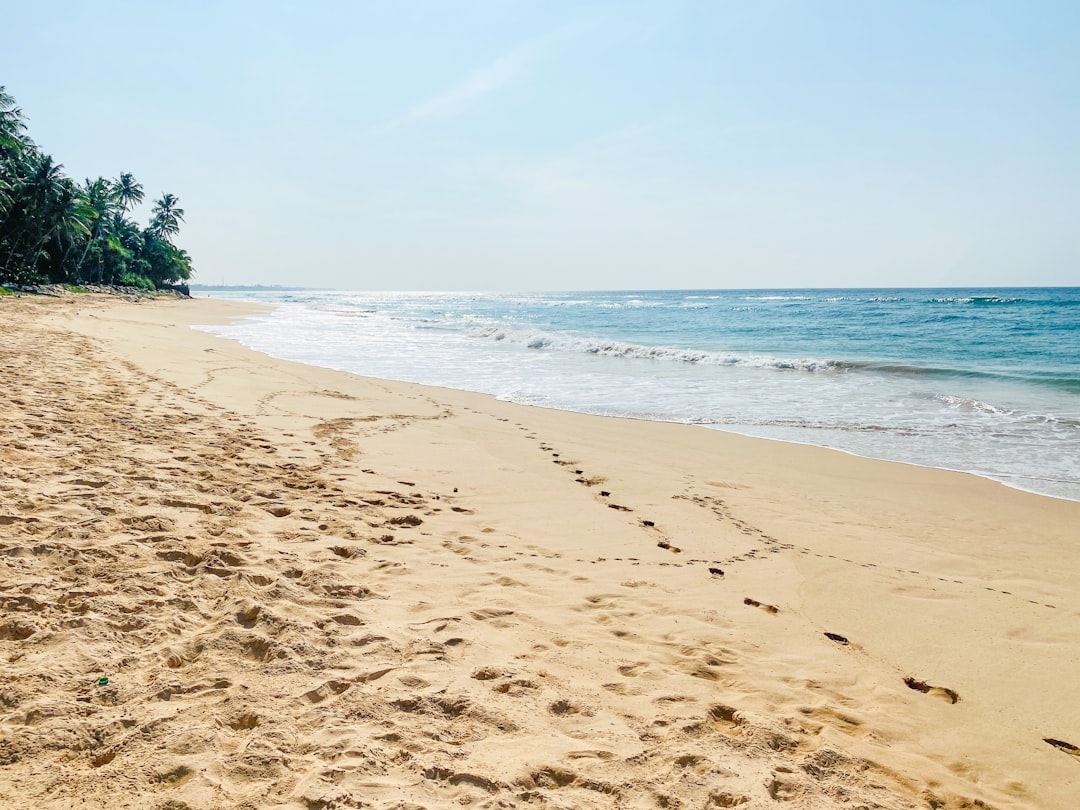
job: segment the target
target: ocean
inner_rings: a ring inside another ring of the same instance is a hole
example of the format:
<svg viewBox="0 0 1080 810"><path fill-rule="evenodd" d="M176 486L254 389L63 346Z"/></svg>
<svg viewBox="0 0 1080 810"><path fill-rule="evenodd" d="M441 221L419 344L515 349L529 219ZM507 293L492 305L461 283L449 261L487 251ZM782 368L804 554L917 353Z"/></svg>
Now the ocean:
<svg viewBox="0 0 1080 810"><path fill-rule="evenodd" d="M613 416L684 423L766 438L826 446L862 456L968 472L1045 495L1080 500L1080 288L703 290L540 293L446 293L322 291L210 292L211 296L271 303L276 309L230 325L202 327L272 356L363 375L487 393L517 403Z"/></svg>

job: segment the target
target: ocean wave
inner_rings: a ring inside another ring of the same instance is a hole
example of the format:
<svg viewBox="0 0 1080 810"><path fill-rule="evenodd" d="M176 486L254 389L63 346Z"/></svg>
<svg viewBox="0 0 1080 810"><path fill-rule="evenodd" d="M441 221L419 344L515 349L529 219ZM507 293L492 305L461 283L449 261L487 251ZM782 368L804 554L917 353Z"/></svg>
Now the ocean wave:
<svg viewBox="0 0 1080 810"><path fill-rule="evenodd" d="M973 398L946 394L912 393L913 397L940 403L955 411L971 414L985 414L995 416L1007 417L1009 422L1016 424L1023 424L1065 429L1070 431L1080 428L1080 418L1069 415L1057 415L1041 413L1025 413L1018 410L997 405ZM957 430L961 425L949 423L938 427Z"/></svg>
<svg viewBox="0 0 1080 810"><path fill-rule="evenodd" d="M742 300L751 301L806 301L815 300L813 296L799 295L765 295L761 296L743 296Z"/></svg>
<svg viewBox="0 0 1080 810"><path fill-rule="evenodd" d="M1074 392L1080 390L1080 380L1070 375L1048 374L1036 372L1005 372L875 361L867 361L832 358L782 357L766 354L714 351L671 346L655 346L562 333L508 329L500 326L477 326L466 331L474 336L499 342L521 345L533 350L575 353L612 358L681 363L697 365L754 368L811 373L867 373L918 379L950 379L1006 381L1047 386ZM956 398L941 400L949 406L991 412L996 406Z"/></svg>
<svg viewBox="0 0 1080 810"><path fill-rule="evenodd" d="M373 314L377 314L379 310L368 308L360 308L348 304L344 304L336 302L298 302L305 304L305 308L317 312L323 312L342 317L367 317Z"/></svg>
<svg viewBox="0 0 1080 810"><path fill-rule="evenodd" d="M764 355L750 355L662 346L652 346L616 341L599 340L540 332L516 332L496 327L483 327L472 332L475 336L495 341L517 343L530 349L572 352L613 358L676 362L701 365L736 366L803 372L843 371L853 367L847 361L809 358L781 358Z"/></svg>
<svg viewBox="0 0 1080 810"><path fill-rule="evenodd" d="M929 435L935 430L931 427L917 427L906 425L890 425L874 423L843 423L797 418L750 419L744 418L710 418L687 419L687 423L707 426L775 428L815 431L833 431L847 433L884 433L911 437Z"/></svg>
<svg viewBox="0 0 1080 810"><path fill-rule="evenodd" d="M954 296L950 297L940 297L928 299L928 303L947 304L963 304L984 305L1007 304L1016 304L1029 303L1027 299L995 296Z"/></svg>
<svg viewBox="0 0 1080 810"><path fill-rule="evenodd" d="M993 405L979 400L951 395L936 395L934 399L956 409L999 415L1012 415L1013 411L1009 409Z"/></svg>
<svg viewBox="0 0 1080 810"><path fill-rule="evenodd" d="M1018 417L1018 421L1039 425L1072 429L1080 428L1080 418L1065 416L1059 416L1043 414L1025 414Z"/></svg>
<svg viewBox="0 0 1080 810"><path fill-rule="evenodd" d="M1044 386L1072 393L1080 393L1080 378L1068 372L1018 371L965 369L945 366L926 366L911 364L870 361L848 361L847 365L854 370L862 370L907 377L948 378L960 378L972 380L993 380Z"/></svg>
<svg viewBox="0 0 1080 810"><path fill-rule="evenodd" d="M593 306L598 309L642 309L669 308L673 305L669 302L659 301L646 301L642 299L628 299L630 300L618 301L595 302Z"/></svg>

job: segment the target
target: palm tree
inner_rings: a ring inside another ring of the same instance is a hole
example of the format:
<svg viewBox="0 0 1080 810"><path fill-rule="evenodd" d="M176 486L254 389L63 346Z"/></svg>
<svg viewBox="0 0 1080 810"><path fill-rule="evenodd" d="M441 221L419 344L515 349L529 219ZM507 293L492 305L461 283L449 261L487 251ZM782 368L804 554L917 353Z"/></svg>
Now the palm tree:
<svg viewBox="0 0 1080 810"><path fill-rule="evenodd" d="M178 207L179 199L174 195L166 192L160 200L155 202L152 212L152 217L150 228L151 233L158 238L170 243L179 230L179 224L184 218L184 210Z"/></svg>
<svg viewBox="0 0 1080 810"><path fill-rule="evenodd" d="M145 196L142 185L136 182L132 174L125 172L120 175L118 180L113 183L113 187L124 212L128 211L135 205L142 202Z"/></svg>
<svg viewBox="0 0 1080 810"><path fill-rule="evenodd" d="M32 273L43 243L51 233L55 220L55 208L58 200L63 194L61 182L64 178L61 164L56 164L51 156L43 154L37 162L28 167L31 171L15 190L15 196L4 222L4 235L8 242L8 252L3 268L5 276L16 272L20 278Z"/></svg>
<svg viewBox="0 0 1080 810"><path fill-rule="evenodd" d="M17 149L23 138L23 133L26 128L25 117L21 109L16 106L14 98L7 93L4 86L0 86L0 146L4 151Z"/></svg>
<svg viewBox="0 0 1080 810"><path fill-rule="evenodd" d="M91 225L95 220L97 213L83 190L65 177L64 182L70 191L60 208L56 229L57 246L64 248L59 262L55 268L60 279L67 280L69 276L67 269L68 258L74 249L84 241L89 242L91 235Z"/></svg>
<svg viewBox="0 0 1080 810"><path fill-rule="evenodd" d="M5 88L0 85L0 216L6 216L12 203L16 184L16 162L23 152L24 134L26 128L25 119L21 110L15 104L14 98L6 92Z"/></svg>
<svg viewBox="0 0 1080 810"><path fill-rule="evenodd" d="M97 264L89 275L97 280L142 284L162 284L191 276L191 257L172 244L185 217L176 195L165 194L154 204L149 225L144 230L126 216L146 198L142 187L130 172L122 172L114 182L101 177L81 185L64 176L61 166L41 150L26 133L26 118L12 96L0 85L0 280L32 284L49 277L53 282L86 280L86 264Z"/></svg>
<svg viewBox="0 0 1080 810"><path fill-rule="evenodd" d="M142 229L134 222L119 213L114 214L111 230L125 250L136 252L143 242Z"/></svg>
<svg viewBox="0 0 1080 810"><path fill-rule="evenodd" d="M103 269L103 255L104 243L109 235L109 229L114 213L119 210L119 202L117 194L111 183L103 177L92 181L87 178L84 192L88 203L93 212L89 239L75 268L76 275L81 272L88 252L95 245L98 249L98 280L100 283Z"/></svg>
<svg viewBox="0 0 1080 810"><path fill-rule="evenodd" d="M68 177L61 177L54 188L41 219L41 233L37 243L31 253L30 261L38 263L41 258L51 259L52 268L62 273L63 258L57 259L65 241L69 244L64 253L64 257L78 239L85 238L89 231L89 220L93 213L77 186Z"/></svg>
<svg viewBox="0 0 1080 810"><path fill-rule="evenodd" d="M9 177L7 172L0 172L0 222L6 222L7 214L14 201L13 193L15 189L14 181L14 177Z"/></svg>

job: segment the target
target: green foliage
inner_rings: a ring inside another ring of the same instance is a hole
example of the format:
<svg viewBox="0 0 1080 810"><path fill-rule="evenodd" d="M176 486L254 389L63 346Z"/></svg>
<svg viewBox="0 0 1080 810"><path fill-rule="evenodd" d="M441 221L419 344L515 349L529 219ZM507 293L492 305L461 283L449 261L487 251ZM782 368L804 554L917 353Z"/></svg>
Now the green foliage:
<svg viewBox="0 0 1080 810"><path fill-rule="evenodd" d="M10 296L15 293L0 285L0 296Z"/></svg>
<svg viewBox="0 0 1080 810"><path fill-rule="evenodd" d="M129 272L123 274L119 280L119 284L123 286L132 287L148 291L153 291L156 289L154 283L144 276Z"/></svg>
<svg viewBox="0 0 1080 810"><path fill-rule="evenodd" d="M165 194L154 203L149 224L143 229L127 216L130 209L145 199L143 188L130 173L123 172L115 181L100 177L80 185L64 175L63 168L26 136L25 115L0 85L0 281L24 285L45 283L76 284L129 284L146 290L190 278L193 271L189 254L173 244L185 215L175 195Z"/></svg>

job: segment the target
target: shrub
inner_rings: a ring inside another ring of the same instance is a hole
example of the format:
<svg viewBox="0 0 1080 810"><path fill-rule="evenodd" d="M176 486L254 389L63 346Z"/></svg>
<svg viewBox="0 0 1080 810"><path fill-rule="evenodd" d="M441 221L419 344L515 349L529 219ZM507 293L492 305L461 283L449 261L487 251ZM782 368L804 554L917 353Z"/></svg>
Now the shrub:
<svg viewBox="0 0 1080 810"><path fill-rule="evenodd" d="M155 291L155 285L148 279L144 276L129 272L122 275L120 279L120 284L124 286L135 287L142 290L151 291Z"/></svg>

